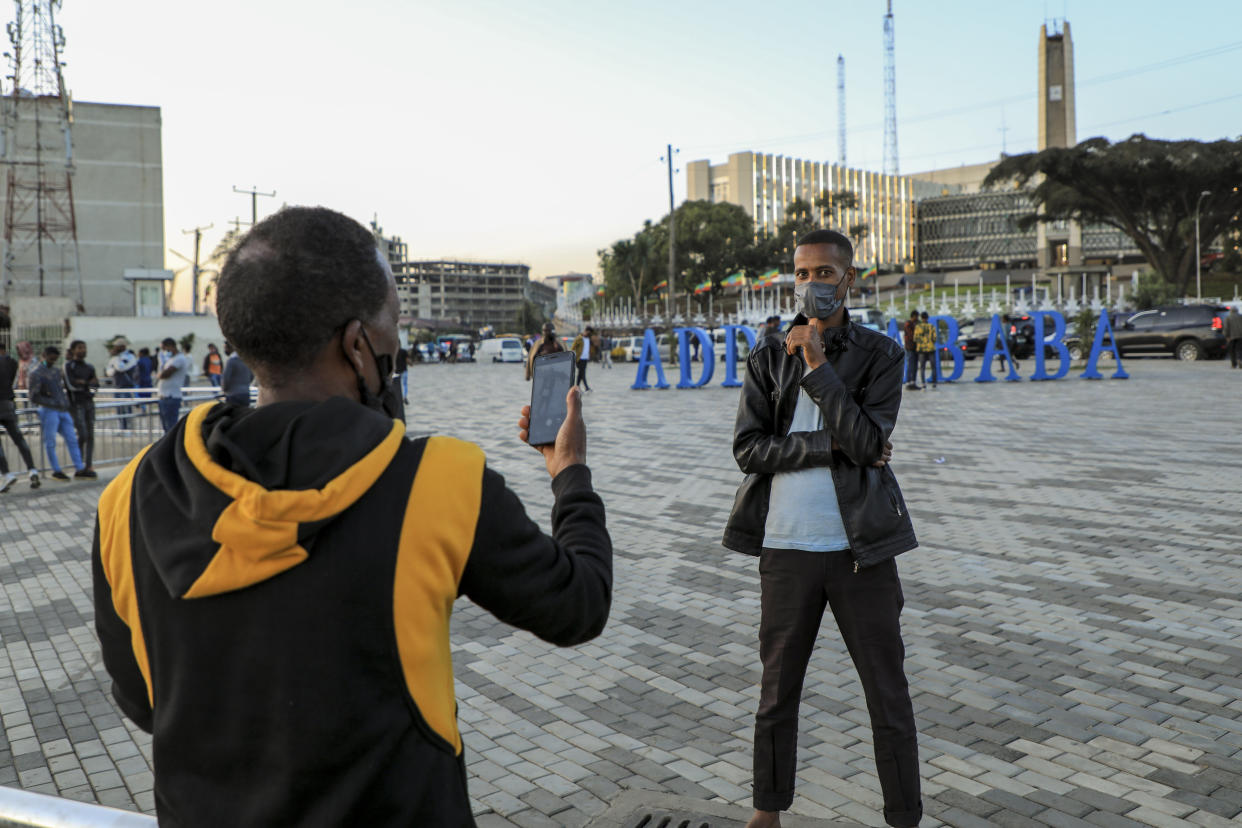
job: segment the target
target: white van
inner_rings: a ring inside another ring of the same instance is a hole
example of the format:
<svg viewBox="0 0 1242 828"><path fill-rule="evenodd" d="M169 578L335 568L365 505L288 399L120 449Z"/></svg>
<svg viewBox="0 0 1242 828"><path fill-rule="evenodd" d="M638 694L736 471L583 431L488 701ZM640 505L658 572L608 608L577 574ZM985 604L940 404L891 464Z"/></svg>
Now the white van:
<svg viewBox="0 0 1242 828"><path fill-rule="evenodd" d="M518 338L502 337L483 340L476 349L476 360L481 361L502 362L523 362L525 358L525 353L521 342Z"/></svg>

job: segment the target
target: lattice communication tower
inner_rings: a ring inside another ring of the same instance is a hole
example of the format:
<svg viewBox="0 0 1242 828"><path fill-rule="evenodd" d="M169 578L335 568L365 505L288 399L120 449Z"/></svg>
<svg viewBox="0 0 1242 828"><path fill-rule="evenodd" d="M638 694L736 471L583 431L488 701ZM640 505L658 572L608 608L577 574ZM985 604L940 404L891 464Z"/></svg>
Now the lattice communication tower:
<svg viewBox="0 0 1242 828"><path fill-rule="evenodd" d="M63 31L54 18L62 0L14 0L15 18L6 28L12 51L6 53L12 72L0 106L3 110L2 160L7 170L4 223L3 296L6 306L14 296L59 296L75 298L80 310L84 302L77 238L73 191L72 103L64 84L61 57L65 42Z"/></svg>
<svg viewBox="0 0 1242 828"><path fill-rule="evenodd" d="M885 126L883 170L885 174L899 175L897 140L897 125L895 96L895 47L894 20L892 10L892 0L887 1L887 13L884 19L884 40L885 62L884 76L885 98Z"/></svg>

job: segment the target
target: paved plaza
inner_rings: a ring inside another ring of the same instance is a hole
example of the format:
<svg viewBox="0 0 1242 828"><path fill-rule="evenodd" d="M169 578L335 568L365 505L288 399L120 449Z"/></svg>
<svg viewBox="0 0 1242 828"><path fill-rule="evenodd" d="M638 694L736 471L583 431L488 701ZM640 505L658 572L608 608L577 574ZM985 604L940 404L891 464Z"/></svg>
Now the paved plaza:
<svg viewBox="0 0 1242 828"><path fill-rule="evenodd" d="M894 441L894 464L922 546L898 559L906 599L904 623L929 826L1236 825L1242 818L1242 568L1238 565L1242 375L1223 362L1189 364L1127 359L1131 380L969 383L906 394ZM631 391L632 364L607 371L592 366L585 404L591 464L615 545L615 595L609 624L598 640L561 650L501 624L463 599L454 617L453 652L472 797L480 826L576 826L589 824L629 789L749 807L752 726L758 691L758 576L754 559L724 550L718 542L740 476L730 452L737 391L714 384L698 390ZM149 742L111 704L93 627L88 558L94 508L102 484L48 484L32 494L23 483L0 498L0 784L152 812ZM795 813L848 825L883 825L867 717L855 671L829 617L807 676ZM515 440L517 411L529 393L520 365L413 366L408 419L412 434L443 433L477 441L545 529L552 497L540 456Z"/></svg>

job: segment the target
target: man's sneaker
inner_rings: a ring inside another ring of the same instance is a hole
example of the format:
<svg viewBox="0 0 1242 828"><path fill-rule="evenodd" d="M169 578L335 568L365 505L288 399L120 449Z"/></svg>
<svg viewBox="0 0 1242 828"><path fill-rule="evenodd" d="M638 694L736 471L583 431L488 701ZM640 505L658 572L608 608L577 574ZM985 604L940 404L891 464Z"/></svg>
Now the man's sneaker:
<svg viewBox="0 0 1242 828"><path fill-rule="evenodd" d="M98 477L97 473L91 469L83 469L75 472L74 478L83 479L94 479Z"/></svg>
<svg viewBox="0 0 1242 828"><path fill-rule="evenodd" d="M50 475L54 479L64 481L69 481L71 478L62 471L55 471Z"/></svg>
<svg viewBox="0 0 1242 828"><path fill-rule="evenodd" d="M41 480L37 471L32 469L29 474L30 484L30 489L38 489L41 485Z"/></svg>
<svg viewBox="0 0 1242 828"><path fill-rule="evenodd" d="M16 475L10 472L5 474L0 480L0 493L6 492L15 483L17 478Z"/></svg>

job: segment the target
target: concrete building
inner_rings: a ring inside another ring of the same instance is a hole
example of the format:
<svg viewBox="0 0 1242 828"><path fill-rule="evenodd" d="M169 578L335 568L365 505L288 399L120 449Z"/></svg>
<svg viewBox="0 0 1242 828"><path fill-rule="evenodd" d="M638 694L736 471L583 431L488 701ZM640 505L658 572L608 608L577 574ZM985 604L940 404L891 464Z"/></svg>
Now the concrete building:
<svg viewBox="0 0 1242 828"><path fill-rule="evenodd" d="M539 306L545 316L550 320L556 312L558 301L558 291L556 287L548 284L544 281L534 280L529 280L525 286L525 298Z"/></svg>
<svg viewBox="0 0 1242 828"><path fill-rule="evenodd" d="M161 113L159 107L76 102L72 106L72 131L74 170L72 178L81 278L81 303L85 313L98 316L137 315L135 280L126 278L126 271L161 271L164 267L164 221L162 183ZM17 300L41 295L39 283L30 259L38 255L35 247L15 251L15 283L6 286L3 304L18 305ZM30 162L33 158L33 99L20 99L14 145L17 155L9 161ZM70 313L76 310L80 287L69 271L44 280L43 297L66 297ZM0 238L0 257L6 252ZM0 213L8 208L6 203L0 203Z"/></svg>
<svg viewBox="0 0 1242 828"><path fill-rule="evenodd" d="M733 203L742 207L754 219L756 232L774 232L783 220L787 205L796 198L811 203L824 192L852 191L858 198L858 208L836 211L822 220L843 230L859 224L868 224L869 232L855 254L858 261L869 264L877 262L882 269L898 269L915 259L914 204L917 199L940 194L946 187L940 183L855 169L828 162L813 161L746 151L731 154L726 162L714 165L708 160L692 161L687 166L687 200ZM949 185L948 189L957 192L957 186Z"/></svg>
<svg viewBox="0 0 1242 828"><path fill-rule="evenodd" d="M526 296L530 268L526 264L451 260L407 262L398 279L398 292L403 324L416 324L429 321L439 324L453 323L472 328L491 325L501 330L511 325Z"/></svg>

